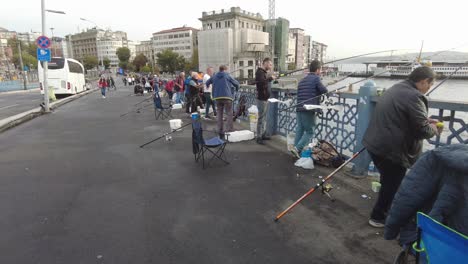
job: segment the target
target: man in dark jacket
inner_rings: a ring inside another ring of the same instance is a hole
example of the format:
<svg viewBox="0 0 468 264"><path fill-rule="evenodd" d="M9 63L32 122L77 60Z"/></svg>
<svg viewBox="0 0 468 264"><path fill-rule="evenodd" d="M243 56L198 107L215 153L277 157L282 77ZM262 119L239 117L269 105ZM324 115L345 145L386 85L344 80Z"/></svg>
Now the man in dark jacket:
<svg viewBox="0 0 468 264"><path fill-rule="evenodd" d="M294 145L291 149L291 151L296 158L300 158L300 153L304 147L308 144L313 137L316 124L316 110L308 110L304 108L304 104L312 105L310 104L319 105L320 103L320 95L325 94L328 92L327 88L322 84L320 78L321 64L317 59L311 62L309 69L310 73L299 82L297 93L297 99L296 116L297 120L296 133Z"/></svg>
<svg viewBox="0 0 468 264"><path fill-rule="evenodd" d="M414 220L417 212L420 211L427 214L434 219L463 234L468 236L468 146L463 144L455 144L438 148L434 150L426 152L414 165L411 170L402 182L393 202L385 223L385 231L384 235L385 239L392 240L397 238L400 233L400 244L405 245L409 244L417 239L417 229Z"/></svg>
<svg viewBox="0 0 468 264"><path fill-rule="evenodd" d="M212 85L213 101L214 99L216 103L217 115L217 124L218 132L223 138L225 132L229 132L233 131L233 92L231 88L232 86L239 90L239 83L234 79L227 73L227 66L221 65L218 72L206 82L206 86ZM225 130L223 120L224 110L227 115L227 126Z"/></svg>
<svg viewBox="0 0 468 264"><path fill-rule="evenodd" d="M257 129L257 143L262 145L264 144L263 140L267 140L270 139L268 135L266 135L266 130L268 107L268 99L270 98L269 83L276 78L273 76L267 76L268 71L272 70L273 66L272 62L270 58L265 58L263 61L262 66L257 69L256 74L257 101L258 114Z"/></svg>
<svg viewBox="0 0 468 264"><path fill-rule="evenodd" d="M430 88L434 82L435 74L430 67L418 67L410 74L408 79L396 84L385 92L379 99L363 140L363 144L366 148L381 175L381 187L378 198L371 214L369 224L374 227L384 227L385 216L390 207L395 194L408 168L416 161L422 150L422 141L440 133L441 129L436 126L437 121L428 118L428 104L427 99L424 95Z"/></svg>

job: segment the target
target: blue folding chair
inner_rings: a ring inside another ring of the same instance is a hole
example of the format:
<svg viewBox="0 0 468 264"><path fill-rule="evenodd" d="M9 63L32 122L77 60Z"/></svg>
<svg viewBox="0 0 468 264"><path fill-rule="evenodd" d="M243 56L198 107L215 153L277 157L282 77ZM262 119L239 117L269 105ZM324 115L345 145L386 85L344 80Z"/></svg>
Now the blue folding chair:
<svg viewBox="0 0 468 264"><path fill-rule="evenodd" d="M167 118L172 118L171 112L172 110L172 103L168 100L163 100L160 95L158 91L156 91L153 98L154 102L155 112L155 119L157 120L161 119L163 120Z"/></svg>
<svg viewBox="0 0 468 264"><path fill-rule="evenodd" d="M192 141L193 153L195 156L195 161L198 162L202 160L203 169L205 169L205 155L208 153L212 155L207 164L208 165L216 158L220 160L227 165L229 164L226 158L225 152L225 148L227 144L227 140L222 140L218 135L208 140L204 139L202 126L200 118L196 118L198 119L192 121L192 129L193 127L192 136Z"/></svg>

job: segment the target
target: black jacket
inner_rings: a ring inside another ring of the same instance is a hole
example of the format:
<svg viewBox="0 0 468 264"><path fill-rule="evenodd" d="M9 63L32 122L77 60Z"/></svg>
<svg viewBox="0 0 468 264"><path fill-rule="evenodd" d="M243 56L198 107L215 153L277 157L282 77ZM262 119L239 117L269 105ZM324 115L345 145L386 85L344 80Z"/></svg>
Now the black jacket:
<svg viewBox="0 0 468 264"><path fill-rule="evenodd" d="M386 221L384 238L390 240L395 239L400 232L400 241L404 244L415 240L417 235L415 224L412 220L418 211L422 211L434 219L468 236L468 146L463 144L455 144L438 148L434 150L426 152L416 163L402 181L401 185L394 199Z"/></svg>
<svg viewBox="0 0 468 264"><path fill-rule="evenodd" d="M267 73L264 69L259 67L256 72L256 78L257 98L258 100L265 101L269 99L270 97L270 93L268 87L268 83L272 81L272 77L267 78Z"/></svg>
<svg viewBox="0 0 468 264"><path fill-rule="evenodd" d="M422 140L433 137L435 133L429 124L427 111L428 107L427 99L422 93L418 91L414 83L407 80L396 84L386 91L379 99L365 135L363 139L363 144L369 152L381 157L385 157L393 162L402 166L408 168L416 161L422 150Z"/></svg>

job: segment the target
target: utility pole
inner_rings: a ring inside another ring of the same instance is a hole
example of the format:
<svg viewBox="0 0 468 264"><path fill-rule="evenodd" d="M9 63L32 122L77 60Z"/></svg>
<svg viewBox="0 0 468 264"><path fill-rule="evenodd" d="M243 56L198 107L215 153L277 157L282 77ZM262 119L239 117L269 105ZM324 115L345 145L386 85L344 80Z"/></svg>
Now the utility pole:
<svg viewBox="0 0 468 264"><path fill-rule="evenodd" d="M48 63L47 61L43 61L43 80L44 100L44 111L46 112L50 112L49 104L48 83ZM45 36L46 34L46 17L45 19L46 14L45 5L45 0L41 0L41 7L42 27L42 35Z"/></svg>
<svg viewBox="0 0 468 264"><path fill-rule="evenodd" d="M18 42L18 47L20 63L21 70L23 73L23 82L24 90L27 90L27 84L26 69L25 71L23 62L21 46L21 41Z"/></svg>
<svg viewBox="0 0 468 264"><path fill-rule="evenodd" d="M53 33L54 28L52 27L50 28L52 36L51 55L52 57L56 56L56 53L54 51L54 45L53 47L54 39L54 31Z"/></svg>

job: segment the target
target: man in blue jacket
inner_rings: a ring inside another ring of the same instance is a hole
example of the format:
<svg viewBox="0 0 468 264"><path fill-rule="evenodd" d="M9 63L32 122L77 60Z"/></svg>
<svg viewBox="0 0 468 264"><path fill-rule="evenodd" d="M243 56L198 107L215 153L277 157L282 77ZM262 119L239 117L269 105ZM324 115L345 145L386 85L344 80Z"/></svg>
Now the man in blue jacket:
<svg viewBox="0 0 468 264"><path fill-rule="evenodd" d="M310 73L299 82L297 93L297 99L296 116L297 120L296 133L294 145L291 149L291 151L296 158L300 158L300 153L304 147L308 145L311 139L313 138L316 125L316 112L319 110L308 110L304 108L304 104L311 105L320 105L320 95L324 94L328 92L327 88L321 83L320 75L321 71L321 64L317 59L311 62L309 69Z"/></svg>
<svg viewBox="0 0 468 264"><path fill-rule="evenodd" d="M211 78L206 82L206 86L213 85L213 99L216 103L217 115L217 124L218 132L223 138L225 133L233 131L233 92L231 88L232 86L238 89L240 84L227 73L227 66L221 65L218 72ZM223 119L224 111L226 111L227 117L227 126L225 130L224 128Z"/></svg>

